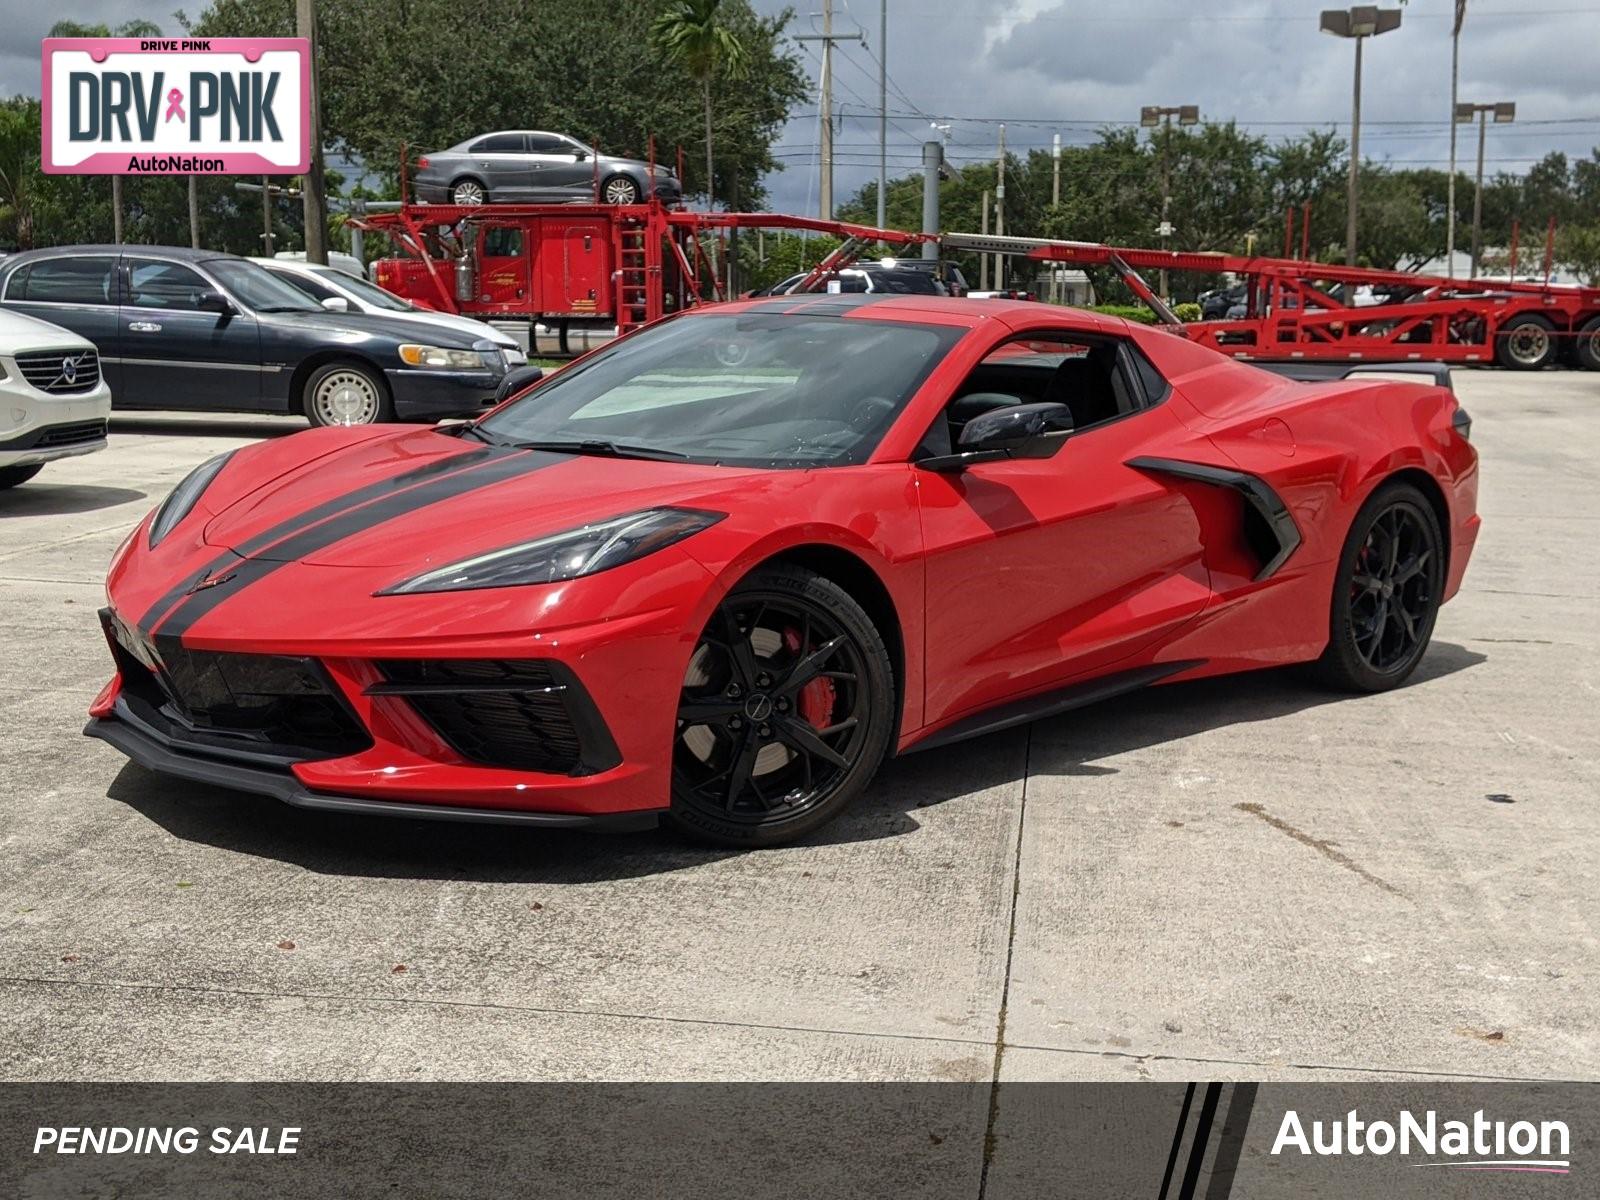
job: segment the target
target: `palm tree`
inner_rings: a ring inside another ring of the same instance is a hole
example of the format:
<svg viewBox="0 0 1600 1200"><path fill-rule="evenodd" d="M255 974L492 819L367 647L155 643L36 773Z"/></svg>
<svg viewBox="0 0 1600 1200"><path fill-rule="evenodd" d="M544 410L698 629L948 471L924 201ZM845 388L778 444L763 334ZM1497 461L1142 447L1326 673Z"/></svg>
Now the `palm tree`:
<svg viewBox="0 0 1600 1200"><path fill-rule="evenodd" d="M113 30L104 23L89 25L67 20L57 21L49 31L49 37L76 38L107 38L111 37L140 38L159 37L160 28L148 20L135 19L124 23ZM118 244L122 242L123 208L123 182L121 174L113 174L111 178L113 218L113 241Z"/></svg>
<svg viewBox="0 0 1600 1200"><path fill-rule="evenodd" d="M31 183L39 168L40 150L40 109L38 101L18 101L0 107L0 223L8 222L14 225L18 249L26 250L33 248L33 216Z"/></svg>
<svg viewBox="0 0 1600 1200"><path fill-rule="evenodd" d="M712 80L720 68L729 78L742 78L747 68L748 54L736 34L719 21L722 0L668 0L652 24L651 39L660 54L682 65L701 85L704 109L707 208L713 207L714 177Z"/></svg>

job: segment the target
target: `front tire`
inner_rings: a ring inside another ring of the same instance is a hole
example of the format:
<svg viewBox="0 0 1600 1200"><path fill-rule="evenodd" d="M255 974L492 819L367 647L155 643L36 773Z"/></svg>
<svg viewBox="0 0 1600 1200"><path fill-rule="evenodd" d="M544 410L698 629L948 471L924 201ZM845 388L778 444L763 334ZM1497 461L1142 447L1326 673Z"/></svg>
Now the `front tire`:
<svg viewBox="0 0 1600 1200"><path fill-rule="evenodd" d="M16 487L30 480L42 470L43 464L29 464L0 468L0 490Z"/></svg>
<svg viewBox="0 0 1600 1200"><path fill-rule="evenodd" d="M1496 358L1503 367L1514 370L1537 371L1555 361L1558 351L1553 322L1539 315L1529 313L1512 319L1502 327L1496 338Z"/></svg>
<svg viewBox="0 0 1600 1200"><path fill-rule="evenodd" d="M682 689L673 742L672 821L698 838L722 845L750 848L780 845L802 837L838 816L866 789L889 749L895 722L894 680L885 641L859 604L835 582L795 566L759 569L733 590L714 613L691 658Z"/></svg>
<svg viewBox="0 0 1600 1200"><path fill-rule="evenodd" d="M630 205L640 203L640 188L636 181L626 175L613 175L602 182L601 193L604 203L614 205Z"/></svg>
<svg viewBox="0 0 1600 1200"><path fill-rule="evenodd" d="M1401 482L1382 485L1358 511L1341 554L1331 603L1329 643L1315 670L1324 683L1343 691L1380 692L1399 686L1411 675L1423 657L1432 634L1443 593L1445 565L1444 539L1432 506L1417 488Z"/></svg>
<svg viewBox="0 0 1600 1200"><path fill-rule="evenodd" d="M392 405L385 382L370 368L354 362L340 361L320 365L308 378L302 392L302 406L312 425L316 427L370 425L394 419Z"/></svg>

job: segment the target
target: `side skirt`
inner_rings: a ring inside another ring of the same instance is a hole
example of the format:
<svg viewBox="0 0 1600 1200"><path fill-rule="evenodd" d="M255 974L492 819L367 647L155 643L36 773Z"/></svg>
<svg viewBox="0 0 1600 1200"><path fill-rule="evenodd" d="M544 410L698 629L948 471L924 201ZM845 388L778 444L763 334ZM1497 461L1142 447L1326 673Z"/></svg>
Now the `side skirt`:
<svg viewBox="0 0 1600 1200"><path fill-rule="evenodd" d="M1203 658L1159 664L1123 671L999 705L962 719L908 746L900 753L909 754L939 747L1047 718L1145 687L1203 664Z"/></svg>

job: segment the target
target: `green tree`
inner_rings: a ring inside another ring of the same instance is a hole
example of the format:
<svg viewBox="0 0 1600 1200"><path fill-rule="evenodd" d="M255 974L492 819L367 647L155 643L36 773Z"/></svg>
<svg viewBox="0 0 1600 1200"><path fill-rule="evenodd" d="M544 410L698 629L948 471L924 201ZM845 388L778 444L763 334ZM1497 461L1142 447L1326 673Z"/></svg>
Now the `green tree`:
<svg viewBox="0 0 1600 1200"><path fill-rule="evenodd" d="M740 40L720 19L722 0L668 0L651 26L652 45L662 57L684 67L700 84L704 108L705 154L708 208L714 207L713 101L712 82L719 71L736 81L746 74L747 56Z"/></svg>

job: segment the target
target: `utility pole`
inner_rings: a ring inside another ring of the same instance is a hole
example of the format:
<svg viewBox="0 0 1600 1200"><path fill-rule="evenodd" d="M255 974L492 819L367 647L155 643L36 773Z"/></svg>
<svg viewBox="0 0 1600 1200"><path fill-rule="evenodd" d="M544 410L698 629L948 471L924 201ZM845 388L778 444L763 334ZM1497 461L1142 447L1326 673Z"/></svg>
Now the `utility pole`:
<svg viewBox="0 0 1600 1200"><path fill-rule="evenodd" d="M877 224L880 229L886 227L887 141L887 0L880 0L880 22L878 51L879 69L879 160L877 202Z"/></svg>
<svg viewBox="0 0 1600 1200"><path fill-rule="evenodd" d="M1447 222L1446 273L1449 278L1454 278L1454 265L1456 218L1457 135L1455 113L1458 103L1459 63L1459 42L1467 0L1455 0L1455 11L1452 32L1451 105L1449 177L1447 184Z"/></svg>
<svg viewBox="0 0 1600 1200"><path fill-rule="evenodd" d="M861 33L836 35L832 31L832 0L823 0L822 19L822 34L796 35L796 41L820 41L822 45L822 65L819 90L820 152L819 206L821 218L831 220L833 216L833 161L834 157L832 103L832 73L831 69L832 47L836 41L861 41ZM303 4L307 0L296 0Z"/></svg>
<svg viewBox="0 0 1600 1200"><path fill-rule="evenodd" d="M197 178L193 174L187 177L187 189L188 215L190 228L191 248L198 249L200 245L199 226Z"/></svg>
<svg viewBox="0 0 1600 1200"><path fill-rule="evenodd" d="M1199 123L1198 105L1174 106L1144 106L1141 110L1141 126L1152 129L1161 128L1160 162L1161 182L1161 219L1158 231L1163 251L1168 249L1168 242L1174 230L1170 217L1171 186L1170 181L1170 151L1172 118L1176 115L1180 126L1190 126ZM1159 276L1160 297L1165 302L1170 302L1169 278L1167 269L1162 267Z"/></svg>
<svg viewBox="0 0 1600 1200"><path fill-rule="evenodd" d="M320 113L320 98L315 6L316 0L295 0L296 35L309 41L309 126L310 160L303 187L303 206L306 262L327 265L327 208Z"/></svg>
<svg viewBox="0 0 1600 1200"><path fill-rule="evenodd" d="M123 241L123 177L119 174L112 174L111 178L112 188L113 242L120 245Z"/></svg>
<svg viewBox="0 0 1600 1200"><path fill-rule="evenodd" d="M999 137L997 167L995 231L996 236L1004 234L1005 180L1006 157L1005 126L1002 122L999 126ZM997 251L994 256L994 284L996 291L1004 288L1004 257Z"/></svg>
<svg viewBox="0 0 1600 1200"><path fill-rule="evenodd" d="M926 234L938 234L940 230L940 201L939 188L943 157L943 142L930 140L923 143L924 182L922 231ZM922 257L927 260L937 260L939 252L938 246L932 242L924 242L922 246Z"/></svg>
<svg viewBox="0 0 1600 1200"><path fill-rule="evenodd" d="M272 187L268 176L263 176L261 182L263 225L263 253L265 257L271 258L274 254L274 242L272 208Z"/></svg>
<svg viewBox="0 0 1600 1200"><path fill-rule="evenodd" d="M1476 117L1479 125L1472 233L1470 276L1475 278L1479 273L1482 245L1481 232L1484 159L1487 121L1491 114L1495 123L1510 123L1514 121L1516 106L1511 101L1483 104L1460 103L1455 107L1452 129L1456 123L1466 123Z"/></svg>

